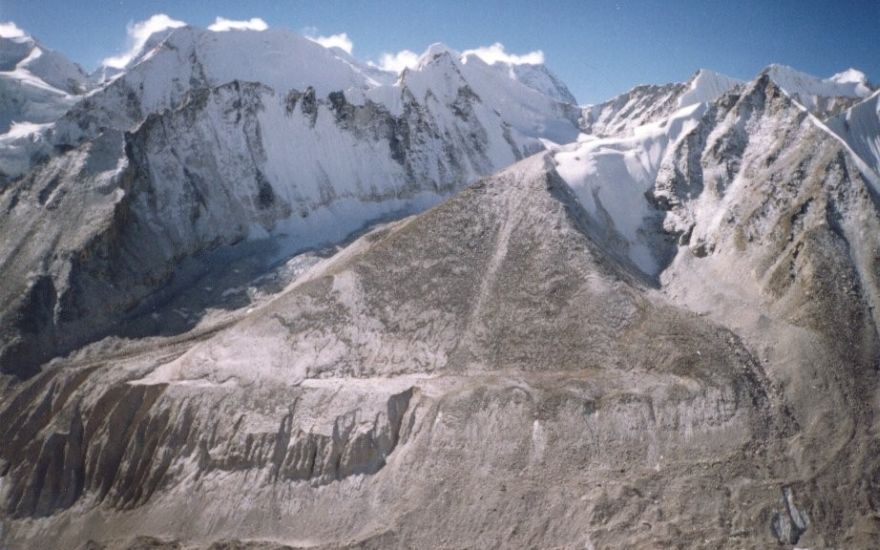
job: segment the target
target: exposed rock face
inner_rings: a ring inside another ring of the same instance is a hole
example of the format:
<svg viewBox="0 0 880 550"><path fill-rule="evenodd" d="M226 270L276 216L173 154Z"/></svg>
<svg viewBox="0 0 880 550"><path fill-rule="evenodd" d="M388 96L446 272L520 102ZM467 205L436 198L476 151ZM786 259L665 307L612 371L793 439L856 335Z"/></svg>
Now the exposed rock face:
<svg viewBox="0 0 880 550"><path fill-rule="evenodd" d="M722 95L740 86L743 82L702 68L694 74L687 82L662 85L642 85L601 104L585 106L581 111L580 124L582 131L588 134L600 137L632 135L635 129L647 124L663 121L679 109L702 103L710 103Z"/></svg>
<svg viewBox="0 0 880 550"><path fill-rule="evenodd" d="M677 106L677 99L686 89L686 85L678 83L665 85L647 85L639 86L606 102L596 105L590 105L582 109L580 127L586 133L598 136L607 136L630 132L636 127L662 118L672 113Z"/></svg>
<svg viewBox="0 0 880 550"><path fill-rule="evenodd" d="M610 215L594 215L595 234L649 273L655 273L663 291L673 302L707 316L737 332L788 397L793 418L802 431L804 447L791 447L806 485L786 492L772 530L781 542L794 545L803 536L816 536L810 544L870 546L878 540L878 526L868 519L843 522L830 510L848 500L855 516L875 509L872 477L877 470L871 433L877 428L870 404L877 392L876 373L880 365L875 304L878 294L878 231L877 174L844 142L765 74L742 90L725 96L709 106L671 120L659 134L643 129L643 140L602 141L599 149L589 141L555 155L561 169L590 212L611 211ZM614 164L602 159L611 150L630 156L659 147L663 151L642 169L628 173L623 185L613 186ZM641 196L648 198L630 225L621 224L620 205L638 205ZM584 175L571 167L597 165L597 170ZM857 472L847 481L837 474L843 470ZM655 254L646 262L642 250ZM617 203L607 201L615 191Z"/></svg>
<svg viewBox="0 0 880 550"><path fill-rule="evenodd" d="M267 483L304 481L314 488L358 474L376 474L399 441L402 420L412 396L411 388L394 395L364 397L362 392L344 392L344 397L330 390L260 391L216 392L203 387L200 398L190 392L185 396L164 385L131 385L122 383L106 393L95 393L94 366L35 384L36 397L60 413L50 424L67 430L55 433L38 447L23 437L26 433L16 429L3 434L11 455L31 455L34 467L12 473L22 481L13 485L7 494L8 512L14 517L42 517L71 507L84 493L117 509L133 509L149 501L153 494L179 475L207 475L234 472L263 472ZM46 429L47 411L38 409L25 417L16 417L14 409L6 409L4 419L19 427ZM265 406L275 400L288 403L285 415L275 418L278 411ZM328 411L326 422L315 422L318 410ZM186 472L186 463L197 466L194 472ZM272 425L273 432L262 431Z"/></svg>

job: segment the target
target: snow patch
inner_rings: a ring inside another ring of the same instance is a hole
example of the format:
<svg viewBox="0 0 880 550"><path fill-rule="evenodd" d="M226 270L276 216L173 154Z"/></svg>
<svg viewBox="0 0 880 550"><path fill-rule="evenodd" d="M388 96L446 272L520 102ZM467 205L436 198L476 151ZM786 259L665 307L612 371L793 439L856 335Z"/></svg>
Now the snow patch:
<svg viewBox="0 0 880 550"><path fill-rule="evenodd" d="M856 131L850 133L844 132L838 133L830 126L808 111L811 122L837 140L847 151L852 157L855 164L876 193L880 193L880 172L875 170L878 162L877 151L880 146L880 137L878 137L878 129L880 125L874 117L880 116L877 103L877 93L869 101L863 102L856 106L863 106L864 110L859 110L853 120ZM837 117L828 122L833 123L841 117ZM851 107L844 115L853 111ZM868 113L865 117L863 113Z"/></svg>
<svg viewBox="0 0 880 550"><path fill-rule="evenodd" d="M841 139L845 141L852 151L868 165L876 174L880 174L880 90L867 99L855 105L827 122L827 127Z"/></svg>
<svg viewBox="0 0 880 550"><path fill-rule="evenodd" d="M623 257L627 257L646 274L655 274L660 266L654 254L654 243L648 241L645 223L653 214L644 194L654 186L662 163L675 144L695 127L706 110L706 103L698 103L679 110L668 119L636 128L632 137L597 138L584 140L562 148L554 155L557 173L566 181L601 233L606 233L606 245Z"/></svg>
<svg viewBox="0 0 880 550"><path fill-rule="evenodd" d="M0 135L0 145L6 146L11 141L31 136L40 132L52 126L54 123L45 123L41 124L28 122L13 122L10 129L7 133Z"/></svg>

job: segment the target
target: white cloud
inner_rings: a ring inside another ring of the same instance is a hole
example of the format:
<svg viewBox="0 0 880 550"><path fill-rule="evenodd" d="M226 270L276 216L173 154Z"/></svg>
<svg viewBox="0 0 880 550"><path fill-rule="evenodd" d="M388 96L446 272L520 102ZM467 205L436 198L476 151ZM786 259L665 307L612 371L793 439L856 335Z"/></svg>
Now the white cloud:
<svg viewBox="0 0 880 550"><path fill-rule="evenodd" d="M350 55L353 49L353 43L346 33L341 33L328 36L313 36L309 34L304 35L306 38L323 46L326 48L332 48L336 47L341 49Z"/></svg>
<svg viewBox="0 0 880 550"><path fill-rule="evenodd" d="M544 64L544 53L540 50L534 51L521 55L510 54L506 52L503 44L497 42L489 46L484 46L462 52L463 57L474 55L480 58L488 64L493 64L497 62L501 62L518 65L519 64Z"/></svg>
<svg viewBox="0 0 880 550"><path fill-rule="evenodd" d="M232 20L221 17L216 17L215 22L207 28L208 30L216 32L223 32L233 30L246 30L263 31L268 29L268 25L263 19L255 17L248 20Z"/></svg>
<svg viewBox="0 0 880 550"><path fill-rule="evenodd" d="M26 36L28 35L13 22L9 21L10 22L0 22L0 37L5 38L17 38Z"/></svg>
<svg viewBox="0 0 880 550"><path fill-rule="evenodd" d="M157 32L172 28L178 28L186 25L186 23L173 19L165 14L156 14L146 20L134 23L129 23L127 27L127 42L128 50L122 54L104 59L103 65L114 68L124 68L141 50L151 35Z"/></svg>
<svg viewBox="0 0 880 550"><path fill-rule="evenodd" d="M464 51L461 55L465 58L465 63L468 56L476 56L489 64L500 62L512 64L544 64L544 53L540 50L533 51L522 55L511 54L506 51L503 44L497 42L493 44ZM369 62L369 65L388 71L400 73L406 68L417 68L420 55L410 50L403 50L396 53L382 53L378 63Z"/></svg>
<svg viewBox="0 0 880 550"><path fill-rule="evenodd" d="M369 62L370 65L386 71L390 71L398 73L402 72L406 68L414 68L418 65L419 55L412 51L406 49L396 53L383 53L378 63Z"/></svg>

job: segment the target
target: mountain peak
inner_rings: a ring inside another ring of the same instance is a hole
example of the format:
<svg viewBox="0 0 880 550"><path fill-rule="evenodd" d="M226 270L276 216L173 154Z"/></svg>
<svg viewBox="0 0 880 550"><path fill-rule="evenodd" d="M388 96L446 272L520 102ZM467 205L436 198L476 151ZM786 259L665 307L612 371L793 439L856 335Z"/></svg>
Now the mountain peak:
<svg viewBox="0 0 880 550"><path fill-rule="evenodd" d="M87 87L87 77L80 67L61 54L46 47L26 32L12 23L0 23L0 72L5 73L2 78L16 81L22 85L39 91L40 95L51 94L59 96L82 93ZM27 103L15 102L26 108L28 103L33 102L33 97Z"/></svg>
<svg viewBox="0 0 880 550"><path fill-rule="evenodd" d="M872 90L863 72L853 69L849 69L826 79L822 79L782 64L771 64L761 71L760 75L766 75L787 93L809 110L816 112L821 112L825 110L824 104L828 98L863 98L869 96Z"/></svg>
<svg viewBox="0 0 880 550"><path fill-rule="evenodd" d="M132 43L131 47L126 51L114 56L104 59L101 66L114 70L121 70L134 65L147 53L153 49L178 28L186 26L185 22L176 20L165 14L159 13L147 19L128 26L129 39Z"/></svg>
<svg viewBox="0 0 880 550"><path fill-rule="evenodd" d="M441 56L448 56L452 58L456 58L459 56L458 52L450 48L442 43L438 42L430 45L420 57L419 56L418 67L420 68Z"/></svg>
<svg viewBox="0 0 880 550"><path fill-rule="evenodd" d="M700 68L692 77L688 82L688 90L681 95L678 100L678 107L682 108L695 104L709 102L714 100L724 93L744 83L739 80L708 69Z"/></svg>
<svg viewBox="0 0 880 550"><path fill-rule="evenodd" d="M497 62L507 66L514 79L518 80L527 86L540 92L561 102L570 104L577 105L577 100L570 90L560 78L543 64L532 64L524 63L520 64Z"/></svg>

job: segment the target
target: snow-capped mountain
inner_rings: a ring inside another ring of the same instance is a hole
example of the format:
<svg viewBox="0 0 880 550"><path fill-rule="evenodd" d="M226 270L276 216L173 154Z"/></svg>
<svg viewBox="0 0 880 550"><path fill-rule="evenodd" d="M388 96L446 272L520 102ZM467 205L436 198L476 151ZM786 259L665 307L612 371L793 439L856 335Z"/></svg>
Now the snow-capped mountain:
<svg viewBox="0 0 880 550"><path fill-rule="evenodd" d="M51 124L71 108L94 84L81 68L61 54L47 48L34 38L21 32L0 37L0 189L9 177L16 177L29 170L34 155L43 155L51 148L42 134L50 129Z"/></svg>
<svg viewBox="0 0 880 550"><path fill-rule="evenodd" d="M825 79L820 79L786 66L775 64L765 69L768 76L782 89L803 106L815 114L823 118L835 114L853 103L870 95L873 90L864 74L854 69L847 70Z"/></svg>
<svg viewBox="0 0 880 550"><path fill-rule="evenodd" d="M663 271L676 248L663 245L668 233L676 234L680 245L689 243L700 253L713 250L712 237L693 232L701 216L706 216L704 223L714 226L727 217L721 213L729 201L739 206L743 198L730 199L729 186L747 180L735 176L747 168L738 156L744 154L743 148L753 147L755 155L771 155L768 148L790 132L801 129L796 145L801 146L806 128L827 142L836 143L835 136L844 140L850 161L859 166L860 177L869 182L877 181L877 115L876 94L824 123L816 116L826 112L822 105L853 101L850 87L821 89L823 94L842 93L838 95L808 94L807 77L792 79L787 72L782 78L777 65L762 72L750 85L736 84L728 79L699 90L700 73L675 101L682 107L660 120L628 129L621 128L624 137L584 138L577 144L564 147L556 156L560 172L575 192L606 240L613 242L613 250L625 253L645 274L656 275ZM782 111L766 117L767 104L784 106L791 120L783 120ZM765 97L769 96L786 98L770 103ZM691 103L688 99L696 96L707 101ZM662 104L667 104L673 98L664 94ZM717 119L722 113L729 117L723 123ZM792 163L791 155L785 155L783 163ZM766 162L776 161L775 156L768 156ZM807 106L798 102L804 98L808 99ZM732 109L738 116L726 114ZM706 186L717 190L714 194Z"/></svg>
<svg viewBox="0 0 880 550"><path fill-rule="evenodd" d="M501 61L496 61L490 65L503 74L547 96L563 103L575 105L577 101L566 85L544 64L516 63ZM483 61L480 57L474 54L465 54L463 60L466 64L470 59Z"/></svg>
<svg viewBox="0 0 880 550"><path fill-rule="evenodd" d="M854 68L823 80L774 64L745 82L703 69L683 83L641 86L602 104L579 108L565 85L542 65L492 63L436 43L401 74L389 73L287 31L212 31L182 26L153 36L127 65L75 100L61 116L0 138L0 159L6 178L0 194L0 546L125 548L412 547L874 547L880 536L877 369L880 364L880 112L877 90Z"/></svg>
<svg viewBox="0 0 880 550"><path fill-rule="evenodd" d="M634 129L649 123L664 119L679 109L697 104L710 102L722 94L735 88L742 83L735 79L707 69L701 69L692 76L688 82L662 85L642 85L604 103L584 107L581 114L581 127L585 133L600 136L631 134Z"/></svg>
<svg viewBox="0 0 880 550"><path fill-rule="evenodd" d="M63 54L48 49L31 36L6 37L0 36L0 71L6 79L17 79L24 86L50 87L68 94L83 94L89 87L88 77L80 67L66 58Z"/></svg>
<svg viewBox="0 0 880 550"><path fill-rule="evenodd" d="M701 69L694 74L688 82L683 84L649 85L638 86L627 92L604 103L584 107L581 116L581 127L585 133L600 136L630 134L634 129L646 124L664 119L679 109L695 104L709 102L720 95L743 85L741 81L707 69ZM852 68L825 79L821 79L782 65L771 65L763 71L783 90L805 108L823 120L837 114L872 94L875 89L862 72Z"/></svg>
<svg viewBox="0 0 880 550"><path fill-rule="evenodd" d="M577 107L547 96L476 58L467 60L442 45L430 46L415 69L406 69L393 84L381 83L374 73L333 50L284 30L215 32L184 26L165 33L150 50L138 54L124 72L83 98L56 122L2 150L8 177L30 170L2 195L6 215L0 223L14 243L3 258L8 273L20 265L42 266L7 287L10 313L34 305L36 287L47 283L71 312L52 316L51 327L73 322L77 328L50 330L32 341L7 321L3 357L46 354L56 347L69 350L89 334L108 330L122 311L132 308L169 280L176 259L244 239L284 235L296 250L336 242L374 220L424 209L468 184L544 147L544 142L569 142L577 136ZM127 281L84 283L80 255L102 262L101 272L113 271ZM77 302L90 301L95 292L102 293L101 315ZM108 237L115 243L104 253L85 252L93 246L105 249ZM68 215L80 221L72 231L61 219ZM75 312L92 311L86 320Z"/></svg>
<svg viewBox="0 0 880 550"><path fill-rule="evenodd" d="M710 103L722 95L734 89L743 84L743 82L719 73L705 69L699 69L688 82L685 90L681 92L676 98L675 105L678 109L701 103Z"/></svg>
<svg viewBox="0 0 880 550"><path fill-rule="evenodd" d="M132 131L150 114L178 107L192 89L218 86L236 80L263 84L280 96L289 92L302 93L311 86L318 98L326 98L330 92L343 92L349 101L361 106L367 101L381 106L397 117L402 114L411 95L418 104L427 105L442 90L444 102L455 102L458 91L451 86L465 85L475 90L481 103L504 108L485 107L487 123L508 126L518 154L541 147L539 138L559 142L571 140L577 133L575 113L570 104L555 98L560 92L554 88L554 95L548 96L531 86L543 82L534 78L521 82L513 75L498 71L477 59L467 65L458 53L439 45L431 46L423 56L418 71L408 70L401 78L357 61L341 50L327 48L286 30L216 32L190 27L166 29L149 39L140 53L134 56L122 73L112 78L43 133L41 150L26 149L26 155L4 161L0 156L0 169L9 177L14 177L29 169L28 158L36 153L50 156L54 149L73 146L108 129ZM451 63L438 68L444 62L435 58L440 51L447 53ZM553 75L537 66L530 66L535 74ZM495 168L505 165L510 159L504 159Z"/></svg>
<svg viewBox="0 0 880 550"><path fill-rule="evenodd" d="M75 103L77 97L89 88L89 80L81 68L59 53L45 47L32 37L24 35L20 36L0 36L0 139L15 137L37 130L34 125L50 122L57 119ZM8 133L13 126L18 127L11 137Z"/></svg>

